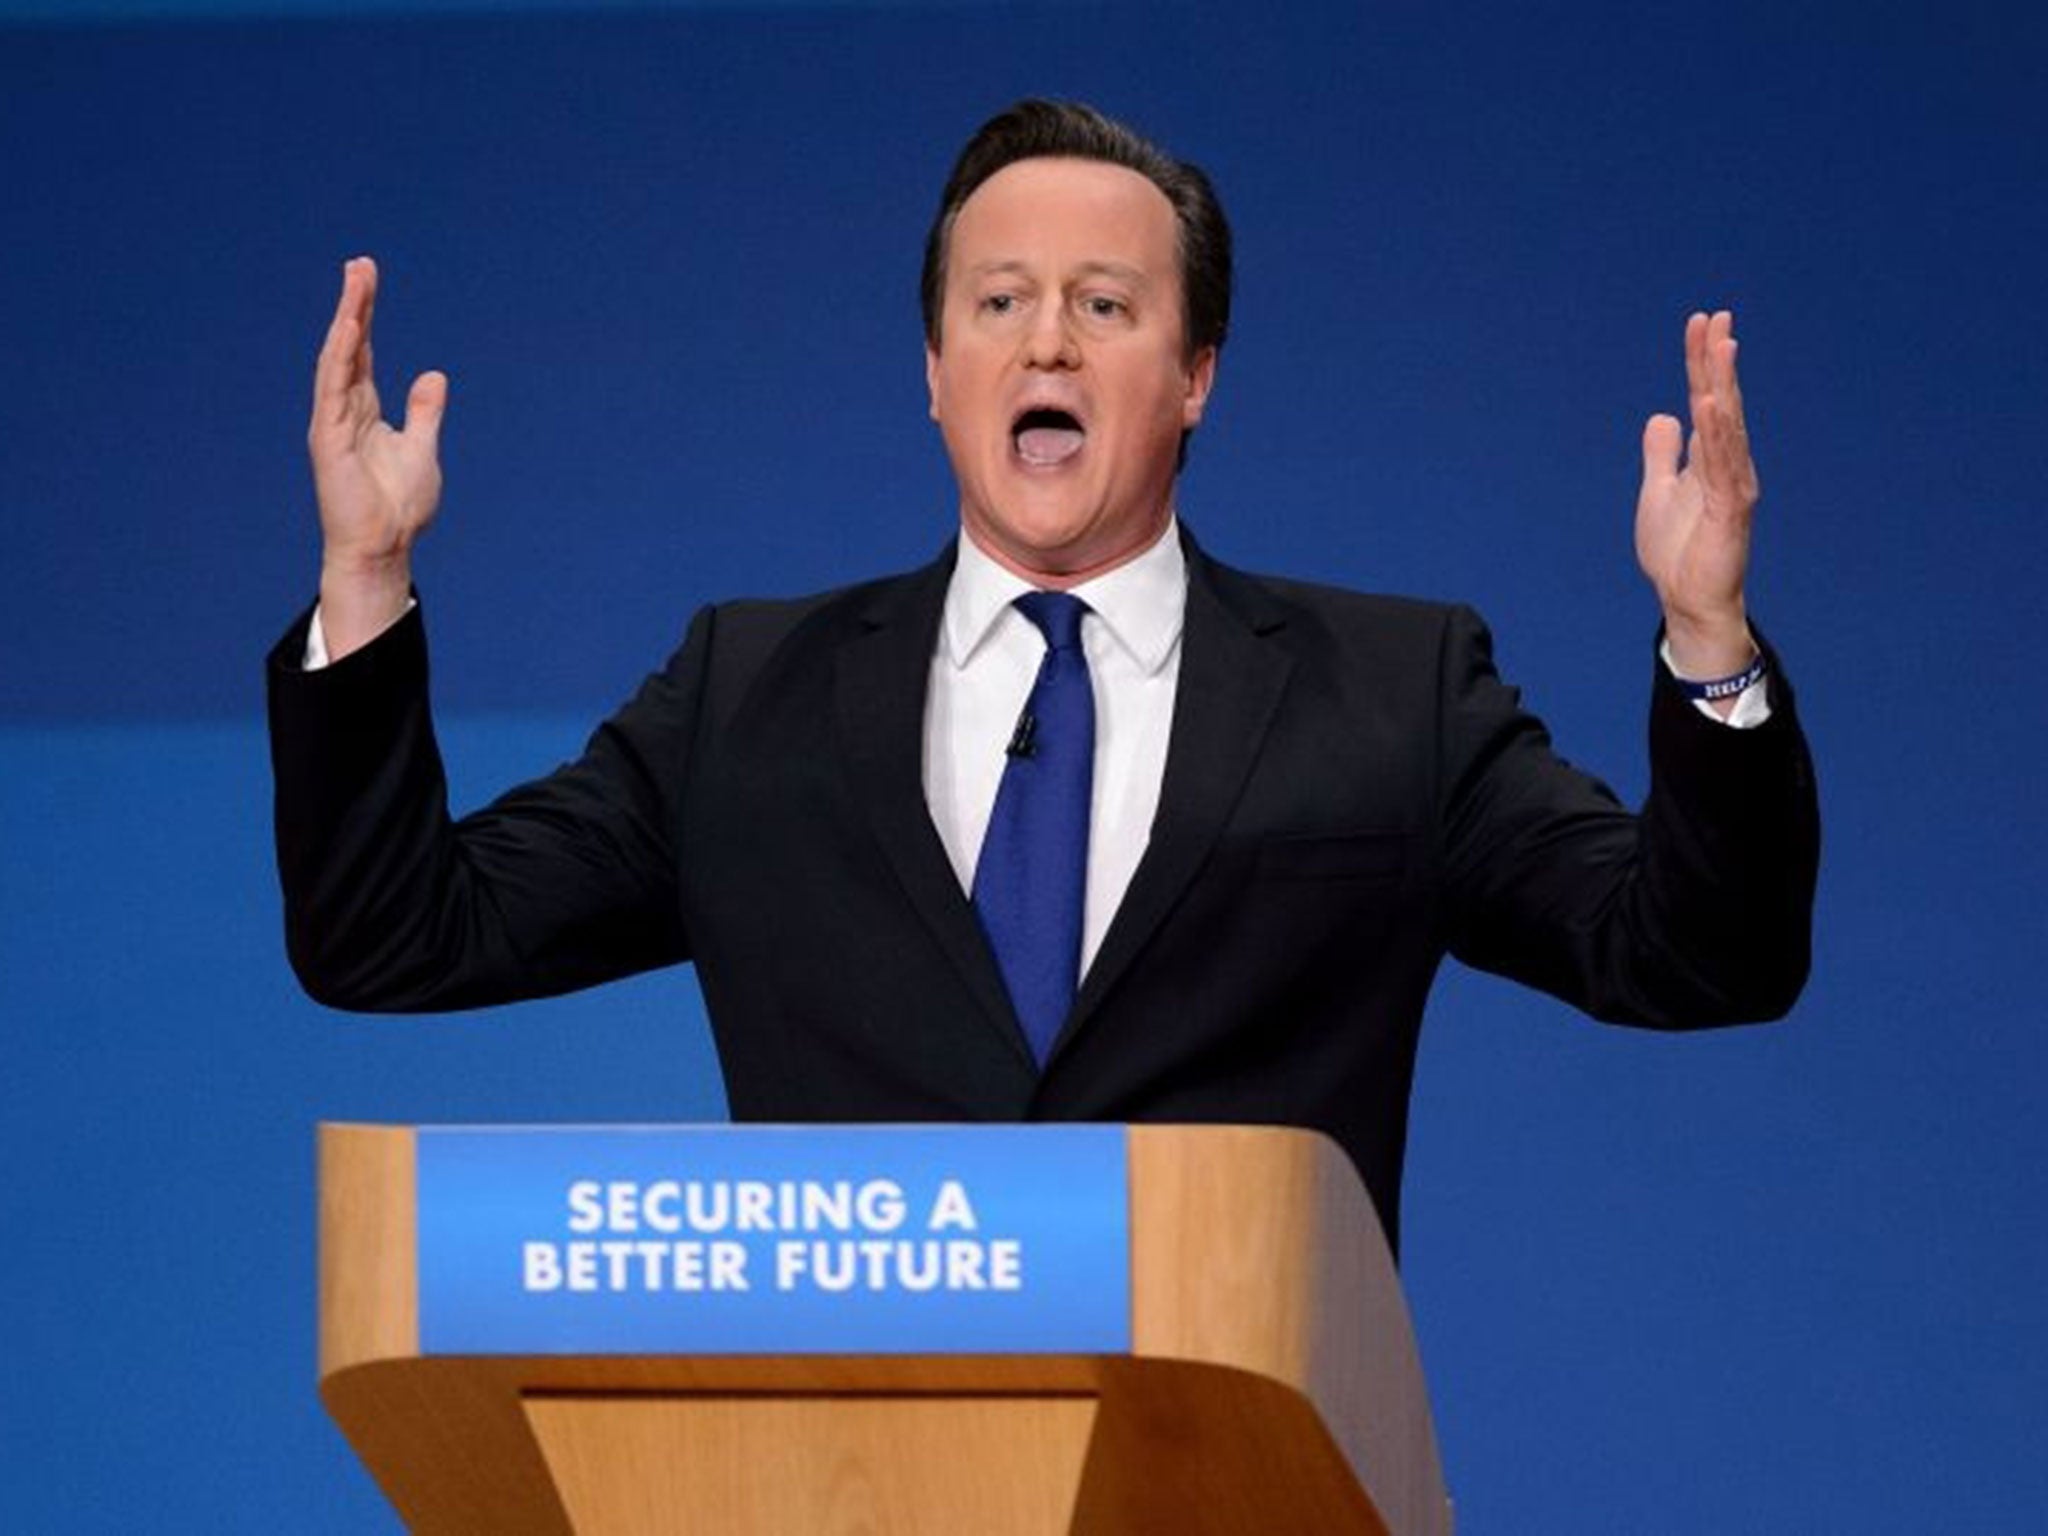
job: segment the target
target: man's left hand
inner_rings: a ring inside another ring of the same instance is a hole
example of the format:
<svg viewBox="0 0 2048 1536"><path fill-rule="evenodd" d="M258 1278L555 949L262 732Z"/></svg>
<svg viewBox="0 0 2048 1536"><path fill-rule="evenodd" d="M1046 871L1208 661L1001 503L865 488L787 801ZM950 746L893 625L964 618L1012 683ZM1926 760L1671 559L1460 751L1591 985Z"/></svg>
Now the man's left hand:
<svg viewBox="0 0 2048 1536"><path fill-rule="evenodd" d="M1741 672L1756 655L1744 604L1744 581L1753 515L1760 493L1742 413L1731 311L1690 315L1684 336L1692 433L1681 468L1682 426L1676 417L1660 414L1649 418L1643 433L1643 478L1638 503L1635 538L1638 558L1662 605L1671 664L1681 676L1705 681Z"/></svg>

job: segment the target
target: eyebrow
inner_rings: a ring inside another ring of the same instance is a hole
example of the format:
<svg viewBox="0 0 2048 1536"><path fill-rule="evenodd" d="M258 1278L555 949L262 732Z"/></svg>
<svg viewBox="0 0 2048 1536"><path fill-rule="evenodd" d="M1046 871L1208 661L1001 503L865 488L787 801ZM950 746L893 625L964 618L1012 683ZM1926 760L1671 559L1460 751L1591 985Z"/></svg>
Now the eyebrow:
<svg viewBox="0 0 2048 1536"><path fill-rule="evenodd" d="M1150 279L1142 269L1124 263L1103 259L1083 261L1075 268L1078 274L1086 276L1109 276L1138 287L1148 286ZM1030 264L1020 259L1005 259L976 263L967 270L976 277L1007 273L1022 273L1028 271Z"/></svg>

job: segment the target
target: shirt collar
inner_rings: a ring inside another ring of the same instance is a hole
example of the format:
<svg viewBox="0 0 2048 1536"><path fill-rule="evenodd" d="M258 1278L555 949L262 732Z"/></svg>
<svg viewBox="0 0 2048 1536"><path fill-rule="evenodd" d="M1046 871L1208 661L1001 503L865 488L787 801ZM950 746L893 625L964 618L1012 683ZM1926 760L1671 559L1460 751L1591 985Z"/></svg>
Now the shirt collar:
<svg viewBox="0 0 2048 1536"><path fill-rule="evenodd" d="M1172 655L1184 623L1186 591L1186 565L1175 518L1171 517L1159 538L1141 554L1110 571L1070 589L1086 602L1111 636L1147 674L1157 673ZM1034 586L985 554L962 529L942 618L942 641L947 660L956 668L965 668L1016 599Z"/></svg>

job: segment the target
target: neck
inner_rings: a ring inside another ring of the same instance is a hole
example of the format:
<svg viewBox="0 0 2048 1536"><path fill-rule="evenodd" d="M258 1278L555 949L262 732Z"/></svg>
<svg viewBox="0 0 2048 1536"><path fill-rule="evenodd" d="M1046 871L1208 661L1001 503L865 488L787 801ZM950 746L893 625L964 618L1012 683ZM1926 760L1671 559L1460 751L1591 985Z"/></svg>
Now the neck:
<svg viewBox="0 0 2048 1536"><path fill-rule="evenodd" d="M1071 551L1010 550L971 524L962 524L967 537L987 558L1041 590L1065 591L1118 569L1150 551L1173 526L1175 513L1169 504L1154 525L1107 555L1084 549Z"/></svg>

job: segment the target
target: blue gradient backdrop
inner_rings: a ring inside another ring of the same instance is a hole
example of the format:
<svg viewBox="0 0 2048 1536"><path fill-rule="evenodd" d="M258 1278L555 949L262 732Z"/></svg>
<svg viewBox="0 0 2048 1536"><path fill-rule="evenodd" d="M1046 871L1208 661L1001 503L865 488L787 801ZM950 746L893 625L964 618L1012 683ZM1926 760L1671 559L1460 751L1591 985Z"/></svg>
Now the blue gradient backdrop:
<svg viewBox="0 0 2048 1536"><path fill-rule="evenodd" d="M914 286L918 239L953 148L982 116L1024 92L1094 98L1212 168L1242 238L1238 323L1182 502L1210 547L1243 565L1475 601L1566 751L1637 796L1652 606L1634 571L1628 532L1642 416L1681 405L1678 326L1691 305L1734 303L1766 492L1754 603L1796 670L1822 771L1828 836L1814 984L1786 1025L1675 1040L1604 1030L1490 979L1451 973L1434 1000L1417 1093L1405 1266L1465 1533L2039 1531L2048 1519L2044 1050L2041 572L2048 561L2041 251L2048 246L2048 36L2035 6L1729 5L600 7L0 5L0 1023L4 1524L22 1532L366 1532L397 1527L313 1396L312 1127L316 1120L689 1120L723 1113L694 984L680 974L488 1017L364 1022L306 1003L285 971L269 855L259 656L313 588L317 546L301 444L309 368L346 254L383 259L378 355L390 395L427 365L452 372L446 506L421 559L449 757L463 803L566 756L711 597L811 589L922 559L947 536L950 482L923 404Z"/></svg>

